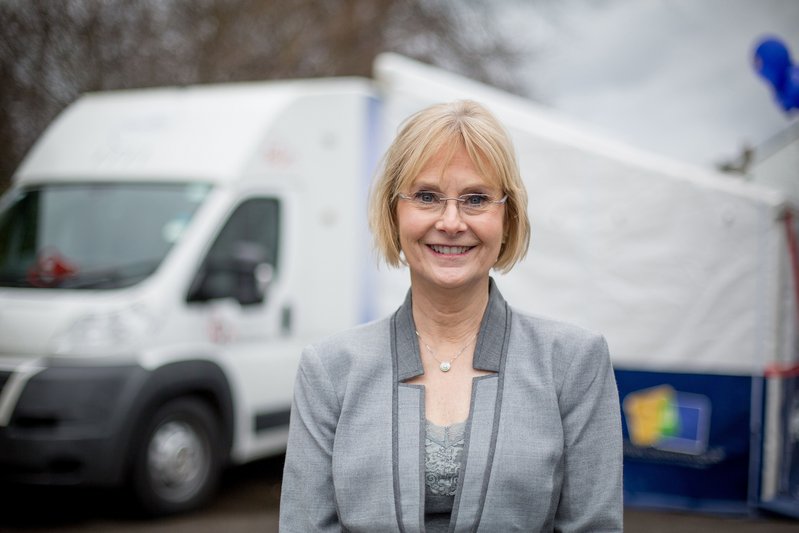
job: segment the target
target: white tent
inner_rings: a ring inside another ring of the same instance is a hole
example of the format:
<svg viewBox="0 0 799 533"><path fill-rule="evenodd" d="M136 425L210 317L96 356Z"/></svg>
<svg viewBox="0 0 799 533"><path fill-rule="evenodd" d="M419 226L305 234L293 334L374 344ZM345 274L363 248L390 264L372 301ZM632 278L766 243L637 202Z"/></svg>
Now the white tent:
<svg viewBox="0 0 799 533"><path fill-rule="evenodd" d="M758 500L759 470L764 471L762 493L768 500L777 494L784 425L778 415L782 407L781 378L773 378L771 405L763 409L765 374L780 375L799 362L797 346L796 257L792 260L789 242L791 205L783 193L722 174L647 153L607 138L520 97L393 55L382 55L376 63L375 77L384 94L385 140L393 136L401 120L420 107L436 102L470 97L488 106L512 134L529 197L532 238L529 256L509 274L495 278L511 304L524 311L573 322L606 334L623 396L638 401L659 393L682 423L679 434L662 420L657 401L643 417L625 409L625 437L649 423L655 435L648 446L626 441L627 471L633 477L637 460L648 477L653 466L684 469L699 465L719 473L718 483L731 476L745 477L737 492L703 493L686 500L681 478L691 480L695 472L675 474L674 488L654 486L626 477L627 501L670 506L734 510ZM383 289L391 294L382 312L388 313L402 296L403 284L396 280L407 272L382 272ZM766 461L761 469L760 438L749 439L750 424L758 434L765 429L761 416L769 417ZM737 403L724 401L725 388L733 387L742 396Z"/></svg>

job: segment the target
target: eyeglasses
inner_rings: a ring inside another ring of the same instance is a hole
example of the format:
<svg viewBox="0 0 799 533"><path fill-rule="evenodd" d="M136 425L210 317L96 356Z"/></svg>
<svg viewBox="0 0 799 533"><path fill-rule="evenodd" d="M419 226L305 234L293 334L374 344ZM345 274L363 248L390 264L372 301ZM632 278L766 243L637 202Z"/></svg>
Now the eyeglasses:
<svg viewBox="0 0 799 533"><path fill-rule="evenodd" d="M449 200L453 200L457 202L457 206L462 214L471 215L479 215L487 212L496 205L505 204L508 198L507 194L499 200L493 200L489 195L478 193L465 194L458 197L446 197L439 193L428 191L419 191L409 196L401 193L397 194L399 198L410 202L415 207L421 210L437 214L443 213Z"/></svg>

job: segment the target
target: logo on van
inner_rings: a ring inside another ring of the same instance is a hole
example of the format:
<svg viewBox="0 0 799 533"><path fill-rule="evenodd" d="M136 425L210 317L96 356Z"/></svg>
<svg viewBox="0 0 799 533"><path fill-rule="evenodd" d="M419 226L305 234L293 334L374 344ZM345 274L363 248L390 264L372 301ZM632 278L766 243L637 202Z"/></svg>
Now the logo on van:
<svg viewBox="0 0 799 533"><path fill-rule="evenodd" d="M635 391L625 397L622 405L630 439L633 444L640 447L649 447L665 451L690 454L702 454L707 448L711 407L709 397L698 394L679 392L669 385L662 385L656 387Z"/></svg>

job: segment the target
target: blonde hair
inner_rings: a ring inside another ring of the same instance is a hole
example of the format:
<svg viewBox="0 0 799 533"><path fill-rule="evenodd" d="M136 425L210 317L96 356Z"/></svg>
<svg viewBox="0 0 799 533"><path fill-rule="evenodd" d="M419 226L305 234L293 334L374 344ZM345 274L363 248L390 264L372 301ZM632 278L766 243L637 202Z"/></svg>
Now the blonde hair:
<svg viewBox="0 0 799 533"><path fill-rule="evenodd" d="M397 267L403 264L396 214L398 194L415 179L430 159L447 147L450 156L457 148L463 147L480 173L489 180L497 184L508 197L505 207L504 239L494 268L505 273L527 254L530 237L530 224L527 214L527 194L520 175L512 143L507 132L495 117L479 103L467 99L430 106L410 116L400 127L399 132L384 156L380 170L373 185L369 208L369 221L377 249L388 265Z"/></svg>

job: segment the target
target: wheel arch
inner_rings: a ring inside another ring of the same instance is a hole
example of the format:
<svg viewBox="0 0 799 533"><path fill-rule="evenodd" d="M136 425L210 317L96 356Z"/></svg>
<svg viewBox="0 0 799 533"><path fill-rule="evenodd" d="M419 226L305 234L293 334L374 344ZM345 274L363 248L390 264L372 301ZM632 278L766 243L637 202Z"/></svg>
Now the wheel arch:
<svg viewBox="0 0 799 533"><path fill-rule="evenodd" d="M118 479L123 483L129 475L132 464L132 453L138 437L158 408L168 402L177 398L192 397L199 399L208 405L216 416L219 423L223 464L228 462L233 441L235 418L235 411L232 392L227 377L222 369L214 362L203 360L191 360L170 363L151 371L140 388L135 393L135 399L130 403L131 407L126 418L127 422L119 433L120 442L117 448L124 450L123 459L118 466Z"/></svg>

